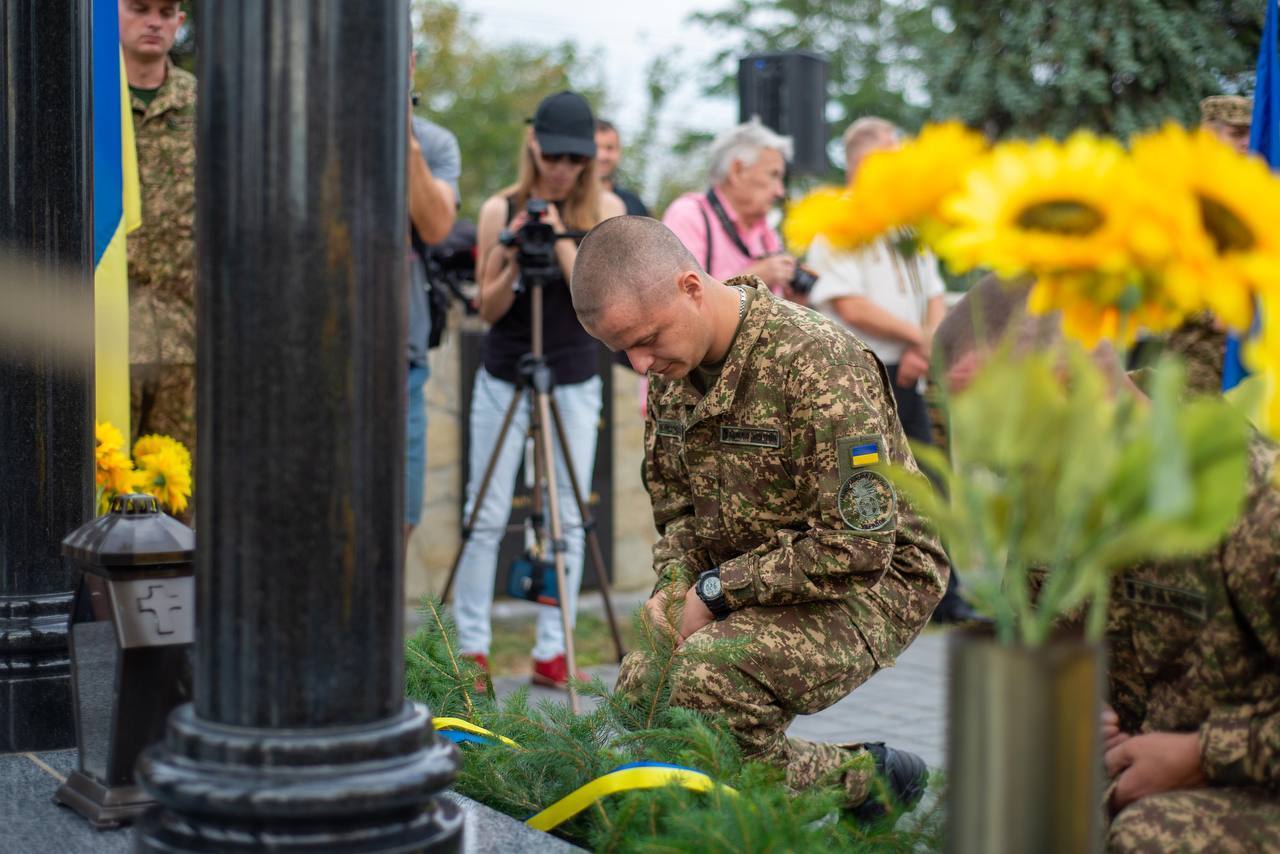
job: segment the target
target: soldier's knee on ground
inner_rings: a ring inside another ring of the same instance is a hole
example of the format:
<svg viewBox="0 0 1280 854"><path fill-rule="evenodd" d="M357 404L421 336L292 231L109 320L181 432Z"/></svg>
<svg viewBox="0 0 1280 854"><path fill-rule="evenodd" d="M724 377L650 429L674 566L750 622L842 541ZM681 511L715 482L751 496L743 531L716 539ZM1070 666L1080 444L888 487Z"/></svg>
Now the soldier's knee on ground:
<svg viewBox="0 0 1280 854"><path fill-rule="evenodd" d="M620 667L614 691L618 694L622 695L633 702L637 700L638 687L643 683L646 674L650 668L650 660L648 654L642 650L633 650L625 655Z"/></svg>

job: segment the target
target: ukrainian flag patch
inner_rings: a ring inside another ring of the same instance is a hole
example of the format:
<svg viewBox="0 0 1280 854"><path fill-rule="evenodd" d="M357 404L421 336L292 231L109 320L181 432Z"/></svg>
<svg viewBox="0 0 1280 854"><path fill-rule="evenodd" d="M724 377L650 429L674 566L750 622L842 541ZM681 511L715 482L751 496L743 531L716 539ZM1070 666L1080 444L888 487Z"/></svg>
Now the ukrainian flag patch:
<svg viewBox="0 0 1280 854"><path fill-rule="evenodd" d="M879 447L878 442L873 441L853 446L850 450L850 465L855 468L874 464L879 461Z"/></svg>
<svg viewBox="0 0 1280 854"><path fill-rule="evenodd" d="M856 470L879 464L882 458L883 438L877 434L842 437L836 440L836 458L838 466L838 472L841 482L847 480Z"/></svg>

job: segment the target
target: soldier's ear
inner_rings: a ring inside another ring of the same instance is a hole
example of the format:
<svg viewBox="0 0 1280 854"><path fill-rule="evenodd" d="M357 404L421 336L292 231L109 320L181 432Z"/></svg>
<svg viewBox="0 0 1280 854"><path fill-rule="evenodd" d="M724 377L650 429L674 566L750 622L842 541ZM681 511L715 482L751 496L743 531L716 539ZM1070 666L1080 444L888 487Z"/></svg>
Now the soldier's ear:
<svg viewBox="0 0 1280 854"><path fill-rule="evenodd" d="M701 277L696 270L688 270L679 274L677 280L677 286L681 292L698 304L700 305L705 295L705 289Z"/></svg>

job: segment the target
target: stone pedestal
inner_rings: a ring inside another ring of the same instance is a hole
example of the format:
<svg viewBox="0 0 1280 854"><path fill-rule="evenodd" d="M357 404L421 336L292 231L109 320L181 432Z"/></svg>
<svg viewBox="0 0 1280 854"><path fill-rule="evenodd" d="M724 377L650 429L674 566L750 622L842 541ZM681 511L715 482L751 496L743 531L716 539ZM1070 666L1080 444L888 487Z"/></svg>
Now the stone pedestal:
<svg viewBox="0 0 1280 854"><path fill-rule="evenodd" d="M93 496L93 434L91 162L89 158L88 32L86 3L13 0L0 13L0 90L7 100L0 130L0 260L5 262L4 300L23 300L22 315L47 318L59 332L39 330L21 341L0 340L0 753L74 746L67 626L74 591L74 569L61 555L61 539L91 517ZM55 340L81 342L82 348L60 349Z"/></svg>
<svg viewBox="0 0 1280 854"><path fill-rule="evenodd" d="M402 538L407 214L405 197L408 97L408 10L404 0L285 0L256 4L208 0L200 19L197 192L198 472L201 500L196 562L197 608L195 702L174 712L164 742L139 761L143 786L161 806L140 822L138 847L151 851L453 851L460 845L462 820L458 807L437 797L456 775L457 750L434 735L427 710L404 699Z"/></svg>

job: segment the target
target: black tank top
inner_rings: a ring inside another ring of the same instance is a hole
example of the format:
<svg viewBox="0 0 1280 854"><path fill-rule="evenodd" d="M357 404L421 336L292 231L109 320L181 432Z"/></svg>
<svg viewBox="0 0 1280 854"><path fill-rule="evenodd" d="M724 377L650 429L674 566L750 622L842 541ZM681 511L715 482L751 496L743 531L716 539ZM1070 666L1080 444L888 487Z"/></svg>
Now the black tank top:
<svg viewBox="0 0 1280 854"><path fill-rule="evenodd" d="M558 386L584 382L597 374L598 343L581 326L573 309L569 287L563 276L559 275L543 287L544 345L545 356ZM518 363L521 356L531 351L532 297L528 288L517 293L511 307L487 332L484 344L484 367L493 377L515 384L518 377ZM507 197L508 224L515 216L513 198Z"/></svg>

